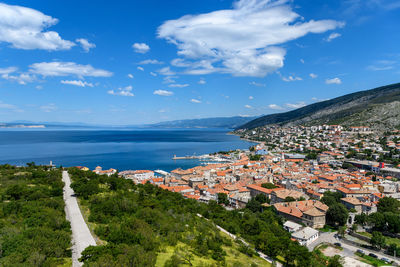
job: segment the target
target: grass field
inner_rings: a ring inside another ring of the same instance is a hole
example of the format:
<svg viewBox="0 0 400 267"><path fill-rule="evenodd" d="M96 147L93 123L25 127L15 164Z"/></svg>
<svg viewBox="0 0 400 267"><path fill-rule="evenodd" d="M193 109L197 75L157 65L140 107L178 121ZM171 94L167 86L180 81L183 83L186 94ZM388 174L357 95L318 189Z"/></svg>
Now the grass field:
<svg viewBox="0 0 400 267"><path fill-rule="evenodd" d="M371 257L367 255L364 255L359 253L355 253L359 258L359 260L365 263L370 264L374 266L386 266L391 265L381 260Z"/></svg>
<svg viewBox="0 0 400 267"><path fill-rule="evenodd" d="M388 245L393 244L397 244L395 245L400 246L400 239L396 238L392 238L392 237L385 236L386 244ZM372 234L371 234L367 232L358 232L358 234L360 234L370 238L372 237Z"/></svg>
<svg viewBox="0 0 400 267"><path fill-rule="evenodd" d="M243 266L264 266L268 267L272 265L259 257L255 256L251 257L247 256L244 254L239 252L237 244L233 242L232 247L223 246L224 251L228 254L225 256L226 262L226 266L238 266L236 267ZM170 246L165 248L164 247L164 251L158 253L156 264L156 266L164 266L165 262L174 254L175 247ZM192 264L194 266L218 266L218 262L212 259L213 258L208 258L200 257L192 253L193 257ZM186 249L191 249L183 243L178 243L177 247L178 245Z"/></svg>

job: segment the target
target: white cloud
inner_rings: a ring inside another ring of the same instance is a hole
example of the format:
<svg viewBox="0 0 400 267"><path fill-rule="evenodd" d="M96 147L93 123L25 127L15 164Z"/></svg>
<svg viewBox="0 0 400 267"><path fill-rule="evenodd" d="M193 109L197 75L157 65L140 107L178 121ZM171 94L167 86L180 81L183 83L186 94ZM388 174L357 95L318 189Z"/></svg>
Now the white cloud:
<svg viewBox="0 0 400 267"><path fill-rule="evenodd" d="M137 70L144 71L144 68L140 66L139 67L138 65Z"/></svg>
<svg viewBox="0 0 400 267"><path fill-rule="evenodd" d="M162 75L169 76L177 74L175 72L171 70L169 66L167 67L165 67L157 71Z"/></svg>
<svg viewBox="0 0 400 267"><path fill-rule="evenodd" d="M132 45L132 49L133 48L135 52L145 54L143 53L147 53L150 49L150 48L147 44L143 43L135 43Z"/></svg>
<svg viewBox="0 0 400 267"><path fill-rule="evenodd" d="M154 78L155 76L156 78L157 74L153 72L150 72L150 76L151 74Z"/></svg>
<svg viewBox="0 0 400 267"><path fill-rule="evenodd" d="M250 99L248 100L253 100L255 98L252 96L247 97Z"/></svg>
<svg viewBox="0 0 400 267"><path fill-rule="evenodd" d="M43 62L41 63L35 63L30 66L30 72L32 73L39 74L43 76L67 76L74 75L80 77L90 76L95 77L109 77L113 75L113 73L106 70L98 69L93 68L91 65L82 65L72 62Z"/></svg>
<svg viewBox="0 0 400 267"><path fill-rule="evenodd" d="M286 82L301 81L302 79L301 77L293 76L289 76L287 77L281 76L282 80Z"/></svg>
<svg viewBox="0 0 400 267"><path fill-rule="evenodd" d="M175 88L182 88L187 87L190 85L188 84L169 84L168 87Z"/></svg>
<svg viewBox="0 0 400 267"><path fill-rule="evenodd" d="M175 83L176 81L174 80L178 77L176 76L167 76L163 78L163 83L166 84L171 83Z"/></svg>
<svg viewBox="0 0 400 267"><path fill-rule="evenodd" d="M174 93L172 91L162 90L157 90L153 92L154 95L167 96L172 96Z"/></svg>
<svg viewBox="0 0 400 267"><path fill-rule="evenodd" d="M0 2L0 42L10 43L12 47L19 49L31 50L32 49L55 50L67 50L74 46L75 43L61 38L57 32L53 31L46 31L46 29L58 23L58 20L46 15L39 11L30 8L14 5L8 5Z"/></svg>
<svg viewBox="0 0 400 267"><path fill-rule="evenodd" d="M311 73L308 75L313 79L317 78L319 76L317 74Z"/></svg>
<svg viewBox="0 0 400 267"><path fill-rule="evenodd" d="M164 62L156 60L157 59L146 59L148 60L144 60L140 62L139 63L139 64L144 65L151 64L156 65L160 65L164 64Z"/></svg>
<svg viewBox="0 0 400 267"><path fill-rule="evenodd" d="M247 104L243 107L250 109L254 108L250 105Z"/></svg>
<svg viewBox="0 0 400 267"><path fill-rule="evenodd" d="M270 109L277 110L283 110L284 108L276 104L272 104L268 105L269 110Z"/></svg>
<svg viewBox="0 0 400 267"><path fill-rule="evenodd" d="M328 42L332 41L332 40L337 38L341 36L341 34L339 33L333 32L335 33L331 33L328 37L324 39L327 43Z"/></svg>
<svg viewBox="0 0 400 267"><path fill-rule="evenodd" d="M91 83L85 82L87 81L75 80L61 80L61 83L64 84L77 86L82 87L92 87L95 86Z"/></svg>
<svg viewBox="0 0 400 267"><path fill-rule="evenodd" d="M81 45L82 49L86 52L89 52L89 50L96 47L97 46L93 43L90 43L87 39L81 38L77 39L76 38L76 42L77 42Z"/></svg>
<svg viewBox="0 0 400 267"><path fill-rule="evenodd" d="M106 92L111 95L122 96L129 96L133 97L135 95L132 92L133 87L131 86L127 86L125 87L119 88L115 90L110 90Z"/></svg>
<svg viewBox="0 0 400 267"><path fill-rule="evenodd" d="M289 108L291 108L295 109L300 108L306 106L306 103L302 101L301 102L293 103L288 103L284 104Z"/></svg>
<svg viewBox="0 0 400 267"><path fill-rule="evenodd" d="M249 84L255 86L260 87L264 87L267 85L263 83L258 83L254 81L251 82L249 82Z"/></svg>
<svg viewBox="0 0 400 267"><path fill-rule="evenodd" d="M191 99L190 102L195 103L203 103L199 100L195 99Z"/></svg>
<svg viewBox="0 0 400 267"><path fill-rule="evenodd" d="M185 73L192 74L204 74L216 72L227 73L237 76L249 76L262 77L284 66L285 49L277 46L304 36L310 33L322 33L343 26L342 22L332 20L306 21L298 14L294 12L286 0L241 0L235 2L233 9L222 10L196 15L187 15L175 20L166 21L158 29L158 36L177 46L178 50L178 55L187 59L186 65L190 65Z"/></svg>
<svg viewBox="0 0 400 267"><path fill-rule="evenodd" d="M46 113L52 112L57 110L58 108L55 104L51 103L49 104L40 106L40 109L44 112L48 112Z"/></svg>
<svg viewBox="0 0 400 267"><path fill-rule="evenodd" d="M203 84L207 84L206 83L205 79L201 78L198 82L198 84L205 85Z"/></svg>
<svg viewBox="0 0 400 267"><path fill-rule="evenodd" d="M304 59L300 59L300 61L303 65L305 63Z"/></svg>
<svg viewBox="0 0 400 267"><path fill-rule="evenodd" d="M327 84L341 84L342 82L340 78L335 77L335 78L330 79L326 79L325 82Z"/></svg>
<svg viewBox="0 0 400 267"><path fill-rule="evenodd" d="M5 103L1 101L0 102L0 109L4 109L9 110L15 112L22 112L24 111L15 105L6 103Z"/></svg>
<svg viewBox="0 0 400 267"><path fill-rule="evenodd" d="M129 77L127 78L133 79L134 78L133 74L128 73L130 74L126 75Z"/></svg>
<svg viewBox="0 0 400 267"><path fill-rule="evenodd" d="M27 73L14 74L19 69L16 67L9 67L7 68L0 68L0 74L1 78L12 81L15 81L22 85L26 85L28 82L32 82L34 81L36 77Z"/></svg>
<svg viewBox="0 0 400 267"><path fill-rule="evenodd" d="M367 70L376 71L382 71L389 70L394 68L394 65L398 62L391 60L377 60L379 61L375 61L373 65L371 65L367 66Z"/></svg>

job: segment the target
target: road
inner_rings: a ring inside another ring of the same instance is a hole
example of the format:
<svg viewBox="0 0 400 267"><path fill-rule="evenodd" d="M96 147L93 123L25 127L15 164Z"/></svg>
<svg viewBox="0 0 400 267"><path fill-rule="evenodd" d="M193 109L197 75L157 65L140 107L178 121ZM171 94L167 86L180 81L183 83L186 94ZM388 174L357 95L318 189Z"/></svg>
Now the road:
<svg viewBox="0 0 400 267"><path fill-rule="evenodd" d="M72 255L73 267L83 266L78 260L81 256L82 251L87 247L91 245L96 246L96 243L83 217L73 190L70 186L71 182L69 175L67 171L63 171L62 175L62 179L65 184L64 189L64 196L66 216L67 220L70 221L72 233L72 241L73 245L72 250Z"/></svg>
<svg viewBox="0 0 400 267"><path fill-rule="evenodd" d="M356 258L357 257L353 254L358 250L362 250L366 254L373 253L379 257L380 259L384 257L394 261L400 265L400 261L397 259L388 255L372 250L361 247L356 246L348 243L342 242L341 239L335 238L335 235L337 232L328 233L330 232L327 233L321 233L319 238L308 246L309 250L311 251L317 246L322 243L328 243L333 244L337 242L337 243L341 243L341 248L342 246L343 250L341 250L340 255L341 256Z"/></svg>

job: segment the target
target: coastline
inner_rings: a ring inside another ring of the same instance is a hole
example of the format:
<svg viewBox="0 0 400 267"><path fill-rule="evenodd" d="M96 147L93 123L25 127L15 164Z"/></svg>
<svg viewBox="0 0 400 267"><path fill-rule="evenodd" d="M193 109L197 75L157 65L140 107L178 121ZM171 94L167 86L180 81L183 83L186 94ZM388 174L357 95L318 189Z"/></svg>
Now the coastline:
<svg viewBox="0 0 400 267"><path fill-rule="evenodd" d="M240 139L241 140L253 143L261 144L265 142L261 141L258 141L245 138L240 137L240 135L236 134L233 132L229 132L226 134L230 135L234 135L239 137Z"/></svg>

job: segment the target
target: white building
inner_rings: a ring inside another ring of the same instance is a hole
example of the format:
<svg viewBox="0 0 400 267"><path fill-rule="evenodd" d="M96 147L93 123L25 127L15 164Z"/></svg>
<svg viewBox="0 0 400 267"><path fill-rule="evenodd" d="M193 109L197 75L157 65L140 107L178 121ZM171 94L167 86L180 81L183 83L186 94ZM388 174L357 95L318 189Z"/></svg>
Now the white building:
<svg viewBox="0 0 400 267"><path fill-rule="evenodd" d="M304 227L304 228L298 231L293 233L292 236L295 239L302 245L308 246L310 244L314 241L319 237L319 231L314 229L310 227Z"/></svg>

